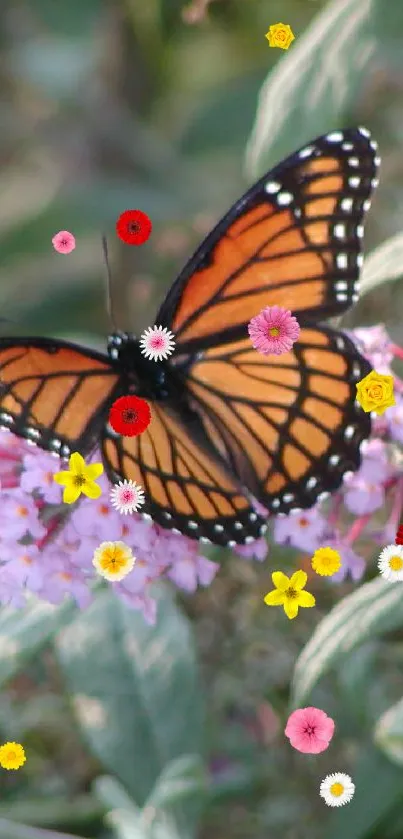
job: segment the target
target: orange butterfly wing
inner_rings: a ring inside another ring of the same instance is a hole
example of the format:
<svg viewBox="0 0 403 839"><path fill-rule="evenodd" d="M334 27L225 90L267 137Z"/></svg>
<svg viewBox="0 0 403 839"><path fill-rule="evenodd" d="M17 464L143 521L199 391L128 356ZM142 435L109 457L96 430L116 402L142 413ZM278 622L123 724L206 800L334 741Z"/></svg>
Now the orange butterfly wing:
<svg viewBox="0 0 403 839"><path fill-rule="evenodd" d="M201 418L206 433L220 455L225 459L234 475L271 512L289 513L291 509L311 507L321 493L337 490L346 471L359 468L359 445L370 432L370 419L355 402L356 383L369 372L370 366L359 354L349 338L328 328L311 326L301 330L300 338L291 351L282 355L268 357L257 353L247 339L201 352L188 373L187 386L192 396L192 407Z"/></svg>
<svg viewBox="0 0 403 839"><path fill-rule="evenodd" d="M266 306L278 305L291 310L300 321L327 317L343 313L357 297L357 283L361 258L362 221L374 185L378 159L375 153L376 146L365 129L353 129L319 138L281 163L249 190L232 208L202 244L178 278L157 315L156 323L169 327L175 333L178 349L189 350L243 337L250 319Z"/></svg>
<svg viewBox="0 0 403 839"><path fill-rule="evenodd" d="M66 342L43 338L0 338L0 425L21 437L25 438L45 449L67 457L71 451L78 450L84 454L97 444L102 422L119 381L119 374L113 370L107 357Z"/></svg>
<svg viewBox="0 0 403 839"><path fill-rule="evenodd" d="M126 478L137 482L145 489L146 503L140 510L162 526L187 535L191 538L223 545L231 545L252 541L268 529L262 518L256 513L221 459L198 428L198 417L181 417L161 405L150 403L152 421L144 433L135 438L119 437L108 427L103 431L102 452L108 476L115 483Z"/></svg>

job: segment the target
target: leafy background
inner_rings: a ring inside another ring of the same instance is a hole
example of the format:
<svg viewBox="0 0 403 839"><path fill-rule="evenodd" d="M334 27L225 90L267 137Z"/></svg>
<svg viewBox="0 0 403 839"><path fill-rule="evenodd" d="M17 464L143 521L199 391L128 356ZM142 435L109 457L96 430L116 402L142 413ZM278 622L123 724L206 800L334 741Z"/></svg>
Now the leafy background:
<svg viewBox="0 0 403 839"><path fill-rule="evenodd" d="M251 180L294 149L322 132L361 123L369 127L379 142L383 161L380 186L366 228L365 251L370 254L364 269L366 296L344 322L349 325L385 321L395 341L403 340L402 312L403 118L403 6L400 0L280 0L214 0L204 15L201 2L185 5L184 0L1 0L0 13L0 301L4 330L17 334L54 334L101 346L108 328L104 304L100 232L109 236L119 326L139 331L152 322L156 306L191 250ZM19 773L0 771L0 839L65 839L74 836L101 839L244 839L403 839L403 708L402 704L403 608L399 585L381 586L370 567L363 586L310 584L318 596L318 607L292 622L262 605L273 567L289 569L305 559L272 546L268 561L261 566L221 553L222 569L211 589L184 599L161 587L158 624L152 629L103 589L92 607L81 615L68 603L57 609L34 603L23 612L0 611L0 737L24 742L29 760ZM291 707L303 704L321 706L336 719L337 733L328 752L313 758L292 751L282 732ZM141 250L120 246L113 224L122 209L141 207L153 219L154 234ZM317 792L322 776L336 770L350 772L358 787L352 803L335 814L326 809ZM269 48L264 36L271 22L291 23L296 39L287 53ZM70 229L77 237L77 249L66 258L54 253L50 240L58 229Z"/></svg>

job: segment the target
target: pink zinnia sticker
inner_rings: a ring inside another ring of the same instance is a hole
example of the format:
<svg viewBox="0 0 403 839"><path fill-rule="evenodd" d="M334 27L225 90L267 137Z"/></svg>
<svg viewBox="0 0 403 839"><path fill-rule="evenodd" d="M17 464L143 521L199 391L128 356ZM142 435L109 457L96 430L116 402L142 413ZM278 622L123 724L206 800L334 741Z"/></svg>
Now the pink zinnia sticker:
<svg viewBox="0 0 403 839"><path fill-rule="evenodd" d="M279 355L290 351L294 342L298 339L300 332L300 328L297 320L290 311L278 306L274 306L265 308L256 316L251 319L248 325L248 331L254 348L264 355L273 354Z"/></svg>
<svg viewBox="0 0 403 839"><path fill-rule="evenodd" d="M54 248L58 253L67 254L74 250L76 246L76 241L74 235L68 231L59 231L52 239L52 243Z"/></svg>
<svg viewBox="0 0 403 839"><path fill-rule="evenodd" d="M317 754L322 752L327 749L333 736L335 725L334 721L323 711L314 707L308 707L294 711L289 717L285 730L285 734L289 738L291 746L302 753Z"/></svg>

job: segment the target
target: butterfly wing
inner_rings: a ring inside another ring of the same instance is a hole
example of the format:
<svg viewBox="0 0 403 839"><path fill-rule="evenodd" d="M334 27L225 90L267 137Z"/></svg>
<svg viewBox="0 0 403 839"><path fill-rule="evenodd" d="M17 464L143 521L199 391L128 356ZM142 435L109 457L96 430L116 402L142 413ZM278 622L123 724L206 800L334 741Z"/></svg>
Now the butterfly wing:
<svg viewBox="0 0 403 839"><path fill-rule="evenodd" d="M333 491L338 488L346 471L357 469L360 461L359 445L370 433L370 419L355 402L356 383L369 372L370 366L359 354L349 338L331 329L313 326L302 329L298 341L291 352L269 358L256 352L247 338L224 346L205 350L195 362L188 373L187 386L193 398L192 407L201 417L206 434L239 480L264 506L273 512L287 513L294 508L306 508L313 505L321 493Z"/></svg>
<svg viewBox="0 0 403 839"><path fill-rule="evenodd" d="M126 478L135 481L145 489L146 503L141 509L143 513L165 528L185 534L191 538L223 545L243 544L256 538L267 530L264 519L258 516L215 450L204 435L200 421L191 411L182 409L182 415L155 403L150 403L151 422L146 431L137 437L118 437L108 426L103 430L102 451L107 473L113 484Z"/></svg>
<svg viewBox="0 0 403 839"><path fill-rule="evenodd" d="M361 255L362 223L371 192L377 182L375 178L377 166L376 146L366 129L352 129L320 137L281 163L254 185L231 209L201 245L175 282L156 318L156 323L168 327L176 334L177 350L190 351L242 338L250 319L266 306L279 305L292 311L301 322L342 314L356 298Z"/></svg>
<svg viewBox="0 0 403 839"><path fill-rule="evenodd" d="M84 454L89 451L97 444L102 423L119 382L119 375L106 356L63 341L43 338L0 338L0 426L19 436L27 439L44 449L65 456L76 450Z"/></svg>

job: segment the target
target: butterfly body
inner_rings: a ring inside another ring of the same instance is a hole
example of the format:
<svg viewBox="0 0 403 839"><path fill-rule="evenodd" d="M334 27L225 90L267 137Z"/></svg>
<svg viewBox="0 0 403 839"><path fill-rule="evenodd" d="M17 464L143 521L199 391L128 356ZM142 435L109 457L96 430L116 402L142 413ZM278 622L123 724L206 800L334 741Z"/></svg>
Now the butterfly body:
<svg viewBox="0 0 403 839"><path fill-rule="evenodd" d="M325 318L343 314L357 298L364 215L376 182L377 150L366 129L348 129L318 138L267 173L234 205L204 241L177 278L154 320L175 334L175 354L165 361L157 362L144 358L135 335L120 332L109 337L107 355L67 342L42 338L0 338L0 426L64 458L76 450L85 456L96 447L101 450L106 472L112 482L129 478L143 486L146 497L145 515L177 533L223 545L245 544L266 531L265 518L256 512L253 498L274 515L312 506L323 494L337 490L346 472L359 468L361 443L370 434L370 419L356 403L356 385L371 369L348 336L321 323ZM290 351L278 356L263 356L253 348L247 332L248 321L268 305L289 309L298 320L301 334ZM118 436L108 424L108 412L114 400L131 393L149 401L152 421L144 433L131 439Z"/></svg>

